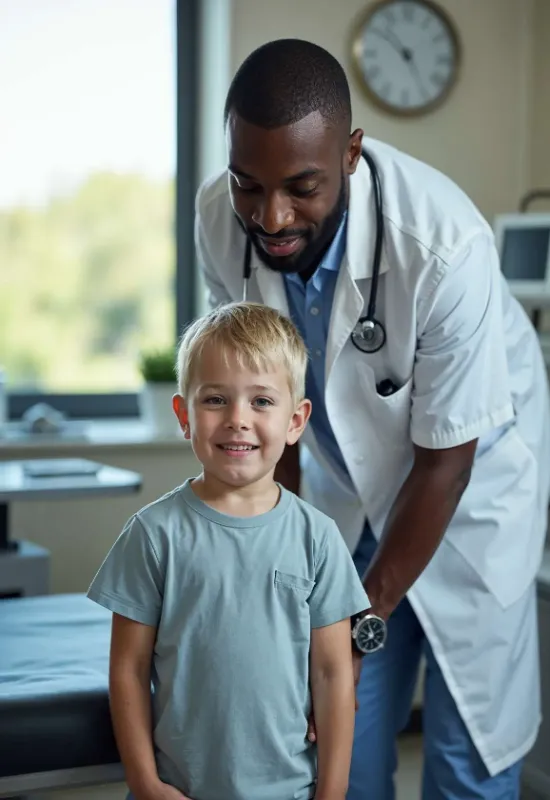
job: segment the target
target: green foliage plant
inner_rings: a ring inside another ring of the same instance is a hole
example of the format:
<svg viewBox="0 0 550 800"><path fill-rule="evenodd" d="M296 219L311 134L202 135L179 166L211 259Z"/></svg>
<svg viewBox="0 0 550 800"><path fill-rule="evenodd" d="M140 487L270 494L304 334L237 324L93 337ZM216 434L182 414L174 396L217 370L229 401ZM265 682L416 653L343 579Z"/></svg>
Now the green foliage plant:
<svg viewBox="0 0 550 800"><path fill-rule="evenodd" d="M148 383L174 383L176 379L175 366L175 353L173 348L167 348L167 349L148 351L143 352L140 357L139 368L144 381Z"/></svg>

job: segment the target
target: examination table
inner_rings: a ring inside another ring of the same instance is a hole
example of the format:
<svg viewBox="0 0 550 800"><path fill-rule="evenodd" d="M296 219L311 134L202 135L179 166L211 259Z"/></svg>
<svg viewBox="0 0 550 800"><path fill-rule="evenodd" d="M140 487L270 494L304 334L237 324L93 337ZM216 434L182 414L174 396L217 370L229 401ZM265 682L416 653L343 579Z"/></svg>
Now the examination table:
<svg viewBox="0 0 550 800"><path fill-rule="evenodd" d="M108 701L108 661L111 613L98 606L81 594L67 594L0 600L0 798L44 790L106 783L125 779L112 732Z"/></svg>

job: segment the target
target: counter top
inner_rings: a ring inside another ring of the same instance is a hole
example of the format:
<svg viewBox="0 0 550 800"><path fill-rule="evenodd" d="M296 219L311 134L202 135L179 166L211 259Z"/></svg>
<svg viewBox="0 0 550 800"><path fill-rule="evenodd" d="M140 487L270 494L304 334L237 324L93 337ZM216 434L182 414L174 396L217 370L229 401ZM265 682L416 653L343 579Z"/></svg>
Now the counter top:
<svg viewBox="0 0 550 800"><path fill-rule="evenodd" d="M58 435L38 434L26 434L21 430L21 426L14 423L7 424L0 438L0 458L18 458L17 454L32 450L49 451L60 451L64 454L71 451L86 449L153 447L189 447L189 444L178 427L175 418L173 434L159 435L139 419L106 419L69 422L64 432Z"/></svg>

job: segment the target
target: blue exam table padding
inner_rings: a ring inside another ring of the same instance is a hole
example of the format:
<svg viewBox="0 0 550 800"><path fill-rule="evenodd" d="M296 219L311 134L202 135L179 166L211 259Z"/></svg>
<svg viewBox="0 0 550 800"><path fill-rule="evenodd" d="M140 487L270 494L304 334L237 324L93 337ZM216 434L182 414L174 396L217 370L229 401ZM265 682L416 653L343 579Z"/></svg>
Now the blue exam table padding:
<svg viewBox="0 0 550 800"><path fill-rule="evenodd" d="M0 600L0 783L7 777L108 765L118 763L119 758L112 731L108 700L108 665L111 613L93 603L82 594L71 594Z"/></svg>

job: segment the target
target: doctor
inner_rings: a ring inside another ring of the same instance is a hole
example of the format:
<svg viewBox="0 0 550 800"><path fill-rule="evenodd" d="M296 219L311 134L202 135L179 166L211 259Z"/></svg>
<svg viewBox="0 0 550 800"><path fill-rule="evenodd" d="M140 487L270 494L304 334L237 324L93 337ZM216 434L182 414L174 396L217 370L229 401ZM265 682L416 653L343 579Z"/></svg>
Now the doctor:
<svg viewBox="0 0 550 800"><path fill-rule="evenodd" d="M522 758L535 742L540 718L535 585L546 529L550 476L549 406L545 371L534 330L502 278L490 228L463 191L437 171L351 127L350 91L341 65L322 48L301 40L277 40L258 49L240 66L228 93L225 112L228 169L199 188L196 210L196 246L213 304L242 299L244 270L249 297L292 315L312 353L307 387L314 409L301 457L303 494L336 519L360 570L373 607L371 619L354 621L357 674L362 663L349 800L393 800L397 733L407 723L421 655L427 662L424 707L424 800L518 800ZM287 477L294 453L287 453Z"/></svg>

